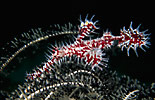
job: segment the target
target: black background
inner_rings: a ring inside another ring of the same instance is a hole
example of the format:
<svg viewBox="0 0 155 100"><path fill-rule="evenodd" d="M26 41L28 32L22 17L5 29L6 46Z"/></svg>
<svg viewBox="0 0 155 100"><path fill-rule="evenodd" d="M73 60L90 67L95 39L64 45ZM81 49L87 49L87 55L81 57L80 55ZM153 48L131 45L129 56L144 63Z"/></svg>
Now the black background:
<svg viewBox="0 0 155 100"><path fill-rule="evenodd" d="M83 2L78 1L66 2L57 1L59 2L52 2L52 1L48 3L46 2L39 4L37 2L33 4L30 2L23 3L19 3L15 5L11 3L7 4L7 3L1 8L0 31L0 46L4 44L5 42L9 41L14 37L17 35L22 33L22 32L30 30L31 28L44 27L53 24L62 24L70 22L78 25L79 23L79 17L81 14L83 19L85 18L86 14L89 14L91 18L92 15L96 15L94 19L95 20L99 20L99 23L103 29L107 29L108 28L114 35L118 35L120 30L124 26L128 27L129 26L131 21L133 21L133 27L137 27L139 24L143 24L142 25L140 29L142 30L149 29L148 33L152 33L150 37L151 37L150 41L152 45L151 45L149 49L146 49L147 52L143 52L141 49L140 51L138 59L134 54L127 58L126 51L120 53L115 56L112 56L110 62L110 66L114 67L117 70L124 74L130 75L141 80L145 82L152 82L155 80L153 79L154 73L154 58L153 51L154 24L154 7L151 2L134 2L130 1L126 2L99 2L95 1Z"/></svg>

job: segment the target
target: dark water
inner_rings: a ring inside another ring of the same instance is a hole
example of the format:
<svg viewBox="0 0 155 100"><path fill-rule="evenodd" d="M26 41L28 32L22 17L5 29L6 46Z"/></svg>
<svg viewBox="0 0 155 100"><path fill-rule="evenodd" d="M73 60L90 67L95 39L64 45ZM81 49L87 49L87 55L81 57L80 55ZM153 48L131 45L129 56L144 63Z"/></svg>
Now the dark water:
<svg viewBox="0 0 155 100"><path fill-rule="evenodd" d="M99 23L105 31L108 28L114 35L118 35L119 33L120 28L124 26L129 26L130 22L133 21L133 25L135 22L135 27L139 25L140 24L142 24L142 29L149 29L149 33L154 33L153 30L153 26L154 24L152 20L153 20L152 13L149 13L150 9L150 8L146 9L149 11L144 11L145 9L139 9L143 7L131 9L124 10L120 9L115 9L111 10L103 9L102 6L98 7L98 5L94 5L96 6L88 9L84 9L84 7L78 6L72 6L70 10L65 10L66 14L59 13L57 14L55 13L51 15L47 16L40 17L40 20L34 20L36 21L32 20L36 18L41 14L37 15L34 16L37 16L28 21L34 23L38 22L38 24L23 24L25 20L22 20L23 23L18 23L14 24L14 20L10 19L10 23L9 21L8 24L4 24L2 30L2 31L6 33L6 34L1 35L1 42L0 40L1 45L6 42L16 35L19 35L15 33L20 33L28 30L32 28L41 27L45 25L55 24L60 23L65 23L69 21L77 24L78 26L79 22L78 19L80 14L85 17L88 12L91 15L95 14L96 18L94 19L99 19ZM115 53L111 51L109 65L112 69L112 70L116 70L120 75L128 75L133 78L135 78L146 84L150 84L155 81L153 75L154 77L154 61L152 60L154 56L153 53L153 34L151 34L151 37L150 41L152 45L151 45L149 49L146 49L147 52L143 52L142 50L138 49L139 58L138 56L137 58L135 54L131 49L131 56L127 57L126 51L124 50L123 52L117 49L116 49ZM31 71L36 65L40 65L42 61L46 61L45 60L44 52L38 50L38 52L33 55L30 54L26 59L22 59L21 63L15 61L14 60L13 65L14 63L18 65L18 67L12 69L11 67L6 68L3 73L0 73L1 84L0 85L1 90L5 90L10 91L14 90L17 86L17 84L21 84L23 83L25 78L26 72L31 72ZM30 53L34 50L29 49ZM40 23L44 23L45 24L40 24ZM16 17L15 14L14 17Z"/></svg>

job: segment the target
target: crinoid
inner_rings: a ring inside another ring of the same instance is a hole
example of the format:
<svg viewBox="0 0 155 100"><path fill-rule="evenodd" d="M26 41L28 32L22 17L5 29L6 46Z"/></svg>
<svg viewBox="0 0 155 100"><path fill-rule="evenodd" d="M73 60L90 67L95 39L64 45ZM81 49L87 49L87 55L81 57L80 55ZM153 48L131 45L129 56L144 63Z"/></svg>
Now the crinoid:
<svg viewBox="0 0 155 100"><path fill-rule="evenodd" d="M111 48L114 44L122 49L127 48L127 55L129 56L130 49L134 50L138 57L137 49L138 47L145 51L143 47L148 47L150 45L149 38L149 34L146 34L146 31L139 31L140 24L135 30L132 26L132 21L128 29L124 28L120 30L120 36L116 36L112 35L109 31L104 32L101 37L89 37L95 34L100 34L100 32L95 31L101 29L95 24L99 21L93 21L94 15L88 21L88 14L83 22L80 15L80 20L81 24L77 27L69 23L68 25L62 26L56 24L47 29L33 29L27 33L23 33L20 37L21 39L14 38L14 41L11 41L11 44L7 45L14 49L14 53L10 52L4 48L2 48L6 53L2 54L7 56L1 56L1 71L7 69L8 65L15 61L17 57L20 58L23 56L19 55L23 51L31 47L37 51L41 52L42 51L41 47L48 46L45 55L46 55L46 60L30 72L26 73L26 77L25 81L22 85L18 85L18 87L14 92L8 93L6 98L13 99L22 99L29 100L42 99L49 100L47 99L58 100L117 100L142 99L152 100L154 92L155 86L147 87L141 83L137 80L124 75L120 77L117 75L116 71L111 70L108 66L108 62L109 58L107 57L106 50ZM0 91L4 94L6 91ZM67 41L61 41L65 39Z"/></svg>

